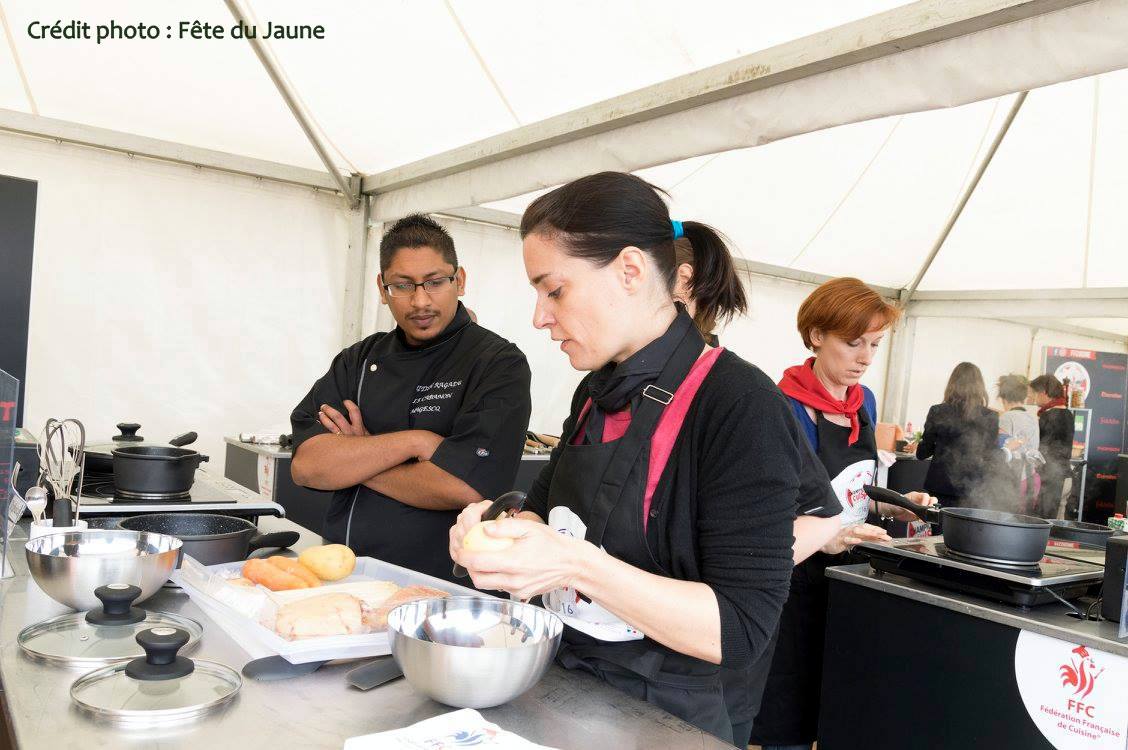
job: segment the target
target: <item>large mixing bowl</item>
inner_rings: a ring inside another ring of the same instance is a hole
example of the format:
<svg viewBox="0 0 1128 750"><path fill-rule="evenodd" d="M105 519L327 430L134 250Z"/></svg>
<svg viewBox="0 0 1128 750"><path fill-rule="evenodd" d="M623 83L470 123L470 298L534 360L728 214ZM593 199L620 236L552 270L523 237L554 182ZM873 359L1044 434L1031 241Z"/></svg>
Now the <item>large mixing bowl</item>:
<svg viewBox="0 0 1128 750"><path fill-rule="evenodd" d="M103 585L119 583L130 584L140 587L142 592L134 603L143 601L157 592L168 579L178 560L182 541L174 537L161 534L120 530L93 529L83 531L59 533L36 538L26 543L26 558L32 577L42 590L55 601L78 610L99 608L101 604L94 594L94 590Z"/></svg>
<svg viewBox="0 0 1128 750"><path fill-rule="evenodd" d="M437 701L454 707L485 708L506 703L528 690L540 680L549 666L559 646L564 625L557 616L539 607L511 601L473 597L453 597L418 600L395 608L388 614L388 627L393 655L408 681L417 689Z"/></svg>

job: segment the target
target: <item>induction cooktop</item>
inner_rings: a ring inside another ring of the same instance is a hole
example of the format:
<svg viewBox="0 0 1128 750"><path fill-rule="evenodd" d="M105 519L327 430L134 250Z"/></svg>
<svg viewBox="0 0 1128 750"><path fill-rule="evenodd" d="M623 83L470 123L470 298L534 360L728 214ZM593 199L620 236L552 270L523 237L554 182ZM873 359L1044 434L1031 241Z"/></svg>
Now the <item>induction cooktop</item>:
<svg viewBox="0 0 1128 750"><path fill-rule="evenodd" d="M908 539L900 539L884 544L865 542L854 549L868 556L872 568L880 573L893 573L947 588L1025 607L1080 597L1103 580L1103 566L1083 560L1071 559L1055 554L1047 554L1033 567L1002 567L971 561L954 556L944 544L942 536Z"/></svg>
<svg viewBox="0 0 1128 750"><path fill-rule="evenodd" d="M168 498L140 497L128 497L116 492L110 478L86 477L80 497L80 511L83 516L125 516L158 512L215 512L231 515L255 517L265 515L283 517L286 513L280 505L230 480L201 469L196 472L194 482L187 496Z"/></svg>

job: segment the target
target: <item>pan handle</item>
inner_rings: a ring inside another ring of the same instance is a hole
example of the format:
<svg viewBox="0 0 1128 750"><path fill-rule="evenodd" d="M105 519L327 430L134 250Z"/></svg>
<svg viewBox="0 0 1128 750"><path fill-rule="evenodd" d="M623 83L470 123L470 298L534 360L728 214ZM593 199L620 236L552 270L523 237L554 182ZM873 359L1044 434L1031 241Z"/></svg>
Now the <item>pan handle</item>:
<svg viewBox="0 0 1128 750"><path fill-rule="evenodd" d="M911 511L922 520L932 523L939 523L939 506L922 506L914 503L900 493L889 489L870 485L863 485L863 489L870 498L877 502L882 502Z"/></svg>
<svg viewBox="0 0 1128 750"><path fill-rule="evenodd" d="M248 544L248 551L266 548L277 548L282 549L290 547L298 542L300 536L298 532L292 531L283 531L257 535L251 538Z"/></svg>
<svg viewBox="0 0 1128 750"><path fill-rule="evenodd" d="M196 432L192 431L172 438L169 440L169 444L175 447L182 447L196 441L198 437Z"/></svg>

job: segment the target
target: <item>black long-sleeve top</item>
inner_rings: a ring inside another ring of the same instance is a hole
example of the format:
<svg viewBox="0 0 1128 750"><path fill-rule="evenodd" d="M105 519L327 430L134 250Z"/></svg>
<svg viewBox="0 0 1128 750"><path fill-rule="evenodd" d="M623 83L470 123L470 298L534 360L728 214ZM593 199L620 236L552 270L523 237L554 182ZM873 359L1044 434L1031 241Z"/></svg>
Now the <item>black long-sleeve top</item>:
<svg viewBox="0 0 1128 750"><path fill-rule="evenodd" d="M1068 466L1072 453L1074 430L1074 415L1068 408L1052 408L1042 413L1039 417L1039 449L1047 463L1057 468L1062 468Z"/></svg>
<svg viewBox="0 0 1128 750"><path fill-rule="evenodd" d="M723 666L745 668L760 658L769 643L788 595L792 566L792 526L799 498L823 497L817 504L837 504L824 469L814 460L785 397L762 371L725 350L704 380L686 416L656 491L647 528L647 542L656 561L676 579L703 582L714 591L719 606ZM526 508L547 519L549 488L563 444L572 433L588 394L586 378L576 390L560 442L529 492Z"/></svg>
<svg viewBox="0 0 1128 750"><path fill-rule="evenodd" d="M973 494L982 490L990 472L1002 461L1002 454L998 447L999 419L997 413L985 407L979 407L971 418L965 417L953 404L941 403L931 407L926 418L924 433L916 453L918 459L932 458L923 487L929 493L955 497L977 504Z"/></svg>

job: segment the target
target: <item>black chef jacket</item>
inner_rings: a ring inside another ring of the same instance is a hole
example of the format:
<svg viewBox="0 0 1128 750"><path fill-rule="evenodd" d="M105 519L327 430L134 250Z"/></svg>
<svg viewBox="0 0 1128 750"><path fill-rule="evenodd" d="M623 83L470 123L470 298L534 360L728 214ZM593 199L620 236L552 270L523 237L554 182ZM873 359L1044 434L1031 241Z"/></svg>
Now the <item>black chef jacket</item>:
<svg viewBox="0 0 1128 750"><path fill-rule="evenodd" d="M416 348L407 344L399 327L389 333L377 333L345 349L335 357L327 373L316 382L291 415L294 453L310 437L328 432L317 419L320 405L327 404L347 415L343 402L347 398L357 403L369 434L378 434L413 429L429 430L445 438L431 457L434 464L468 484L484 498L491 499L513 488L531 410L530 371L525 356L515 345L471 321L461 302L453 320L436 339ZM448 551L448 532L459 512L429 510L412 507L361 485L335 491L326 519L324 535L329 541L347 544L360 556L369 556L449 580L452 566Z"/></svg>

